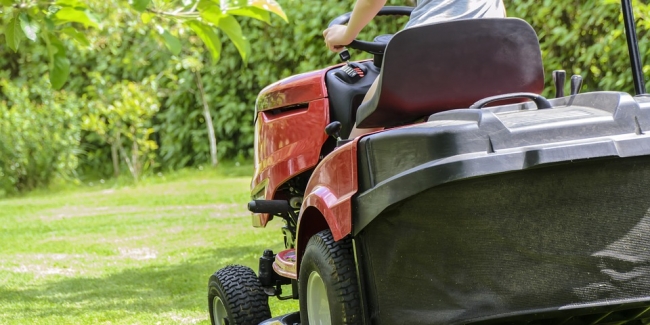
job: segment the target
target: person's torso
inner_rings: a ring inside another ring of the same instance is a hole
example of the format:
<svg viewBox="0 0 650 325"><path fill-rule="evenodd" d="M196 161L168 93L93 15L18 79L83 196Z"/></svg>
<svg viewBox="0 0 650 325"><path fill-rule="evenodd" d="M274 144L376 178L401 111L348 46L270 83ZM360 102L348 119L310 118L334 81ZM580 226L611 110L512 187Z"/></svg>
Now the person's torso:
<svg viewBox="0 0 650 325"><path fill-rule="evenodd" d="M478 18L500 18L505 17L505 7L502 0L417 0L417 6L412 13L409 21L406 26L407 28L419 25L452 20Z"/></svg>

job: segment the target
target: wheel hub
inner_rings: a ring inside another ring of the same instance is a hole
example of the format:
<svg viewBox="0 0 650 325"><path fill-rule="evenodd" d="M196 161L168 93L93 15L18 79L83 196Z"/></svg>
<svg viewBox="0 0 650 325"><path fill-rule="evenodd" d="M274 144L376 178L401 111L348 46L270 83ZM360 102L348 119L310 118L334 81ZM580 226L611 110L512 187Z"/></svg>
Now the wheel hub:
<svg viewBox="0 0 650 325"><path fill-rule="evenodd" d="M330 310L327 296L327 292L323 281L319 274L314 271L309 276L307 286L307 308L309 321L309 325L331 325L331 321Z"/></svg>
<svg viewBox="0 0 650 325"><path fill-rule="evenodd" d="M227 319L227 313L224 305L221 299L218 296L213 299L213 311L214 323L218 325L228 325L229 323Z"/></svg>

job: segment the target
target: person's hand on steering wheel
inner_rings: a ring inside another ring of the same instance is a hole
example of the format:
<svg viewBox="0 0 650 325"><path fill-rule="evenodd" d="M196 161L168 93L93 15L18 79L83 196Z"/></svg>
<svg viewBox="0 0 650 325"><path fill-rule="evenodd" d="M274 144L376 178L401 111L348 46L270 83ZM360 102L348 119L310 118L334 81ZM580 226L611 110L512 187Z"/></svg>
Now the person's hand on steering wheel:
<svg viewBox="0 0 650 325"><path fill-rule="evenodd" d="M390 15L405 16L409 16L414 8L412 7L392 6L382 7L386 0L357 0L353 12L344 14L337 17L329 23L328 28L323 31L324 40L327 48L334 52L341 52L346 47L363 51L376 55L382 55L387 45L387 40L376 40L372 42L361 41L356 39L360 31L376 16L386 16Z"/></svg>
<svg viewBox="0 0 650 325"><path fill-rule="evenodd" d="M339 52L343 50L343 47L353 42L359 33L375 16L382 8L385 4L387 0L357 0L353 10L349 17L349 21L347 26L341 25L330 25L323 33L327 47L334 52Z"/></svg>
<svg viewBox="0 0 650 325"><path fill-rule="evenodd" d="M326 46L333 52L339 52L343 50L345 46L351 43L355 39L357 35L349 35L349 30L347 26L343 25L334 25L322 31L325 41Z"/></svg>

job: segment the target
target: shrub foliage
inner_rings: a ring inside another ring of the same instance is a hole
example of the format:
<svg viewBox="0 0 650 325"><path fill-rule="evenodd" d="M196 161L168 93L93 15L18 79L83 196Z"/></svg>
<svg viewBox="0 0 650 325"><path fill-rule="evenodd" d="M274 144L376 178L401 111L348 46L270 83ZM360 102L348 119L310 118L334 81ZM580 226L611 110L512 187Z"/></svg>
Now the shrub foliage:
<svg viewBox="0 0 650 325"><path fill-rule="evenodd" d="M220 158L245 159L252 155L254 102L258 92L267 85L287 76L336 64L339 58L326 50L321 33L331 19L351 9L354 0L301 2L294 0L278 1L288 16L289 24L273 15L268 23L246 17L237 18L251 48L244 63L239 50L224 33L216 34L223 45L218 63L200 37L185 24L166 26L182 45L172 53L167 42L153 23L145 23L139 13L119 5L117 0L88 2L102 27L85 30L84 37L89 43L78 42L72 34L60 33L61 43L71 64L69 77L62 90L54 91L42 76L48 74L49 46L40 40L21 43L25 50L15 53L7 42L0 39L0 76L2 91L0 98L0 187L8 191L27 189L44 184L55 175L87 177L108 177L115 174L113 142L118 133L123 141L123 150L140 152L131 164L120 158L116 167L126 175L137 165L142 173L208 164L210 160L208 135L202 101L208 104L218 143ZM539 34L547 76L555 69L565 69L570 74L581 74L585 79L585 91L606 89L632 92L633 88L620 10L620 2L616 0L505 0L509 16L520 17L530 22ZM642 56L648 59L650 52L650 6L643 1L634 2ZM398 31L407 20L381 17L363 32L362 38L369 39L376 35ZM197 76L201 77L205 92L203 98L197 86ZM390 5L405 5L414 1L389 0ZM107 125L119 125L119 131L103 132ZM353 59L368 58L364 53L352 52ZM15 17L4 15L2 26ZM552 90L551 83L547 79L547 95ZM644 71L650 73L650 65L645 64ZM78 22L69 24L83 30ZM122 113L110 110L119 106Z"/></svg>

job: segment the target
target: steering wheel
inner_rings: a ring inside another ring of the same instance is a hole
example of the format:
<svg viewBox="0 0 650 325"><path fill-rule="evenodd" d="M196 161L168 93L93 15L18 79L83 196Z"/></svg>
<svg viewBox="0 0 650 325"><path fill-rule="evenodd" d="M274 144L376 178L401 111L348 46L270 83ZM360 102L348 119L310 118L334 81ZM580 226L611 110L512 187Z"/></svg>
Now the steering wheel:
<svg viewBox="0 0 650 325"><path fill-rule="evenodd" d="M376 38L375 41L369 42L370 41L353 40L350 44L346 45L347 47L367 52L375 55L379 55L383 54L387 45L387 41L378 41ZM390 15L405 16L409 16L415 7L397 6L385 6L378 12L377 16L386 16ZM329 23L328 27L335 25L344 25L348 23L351 16L351 11L337 17Z"/></svg>

